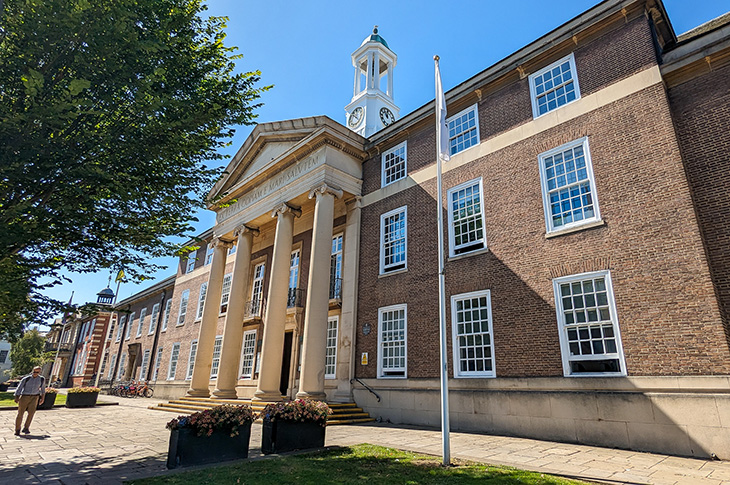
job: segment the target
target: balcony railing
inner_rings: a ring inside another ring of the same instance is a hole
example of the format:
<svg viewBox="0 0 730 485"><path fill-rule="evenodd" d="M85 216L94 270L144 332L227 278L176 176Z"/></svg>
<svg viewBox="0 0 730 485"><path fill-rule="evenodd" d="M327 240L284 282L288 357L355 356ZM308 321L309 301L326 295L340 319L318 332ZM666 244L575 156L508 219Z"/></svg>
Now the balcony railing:
<svg viewBox="0 0 730 485"><path fill-rule="evenodd" d="M288 291L287 308L303 308L305 301L305 296L304 289L294 288L289 288Z"/></svg>
<svg viewBox="0 0 730 485"><path fill-rule="evenodd" d="M54 352L58 351L67 352L71 351L73 344L69 342L64 342L60 343L56 342L45 342L45 352Z"/></svg>
<svg viewBox="0 0 730 485"><path fill-rule="evenodd" d="M330 278L330 283L329 300L341 300L342 294L341 296L342 290L342 278Z"/></svg>
<svg viewBox="0 0 730 485"><path fill-rule="evenodd" d="M244 315L244 319L261 319L263 316L265 308L265 299L262 297L255 300L250 300L246 302L245 306Z"/></svg>

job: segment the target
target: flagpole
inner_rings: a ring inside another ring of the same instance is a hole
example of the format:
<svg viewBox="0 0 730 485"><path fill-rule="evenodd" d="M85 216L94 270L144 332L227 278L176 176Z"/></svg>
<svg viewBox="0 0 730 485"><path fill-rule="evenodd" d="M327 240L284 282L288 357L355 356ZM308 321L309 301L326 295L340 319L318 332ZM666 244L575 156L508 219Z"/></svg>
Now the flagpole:
<svg viewBox="0 0 730 485"><path fill-rule="evenodd" d="M445 124L446 116L446 105L441 80L439 65L439 56L435 55L434 59L435 63L435 84L436 92L435 107L437 150L437 195L438 257L439 309L440 347L440 378L442 445L443 465L450 465L450 431L448 387L446 324L446 313L444 263L443 205L442 198L442 158L448 160L449 156L447 149L448 135Z"/></svg>

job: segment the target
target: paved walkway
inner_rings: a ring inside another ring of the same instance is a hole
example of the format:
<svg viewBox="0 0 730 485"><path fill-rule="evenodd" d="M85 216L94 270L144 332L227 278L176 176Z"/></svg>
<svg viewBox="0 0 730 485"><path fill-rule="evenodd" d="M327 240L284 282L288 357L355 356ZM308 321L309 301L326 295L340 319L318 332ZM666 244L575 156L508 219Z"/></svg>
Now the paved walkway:
<svg viewBox="0 0 730 485"><path fill-rule="evenodd" d="M164 425L174 414L150 410L145 407L159 401L139 398L131 399L100 396L102 400L118 402L119 405L80 409L57 408L37 413L29 435L18 437L13 435L15 411L0 411L0 484L117 484L125 480L168 473L165 466L169 434ZM451 433L452 457L493 464L509 465L525 469L611 483L702 484L730 484L730 462L710 461L533 440L463 433ZM380 424L329 427L326 445L343 445L369 443L437 455L442 451L439 430ZM250 457L259 457L261 425L253 425Z"/></svg>

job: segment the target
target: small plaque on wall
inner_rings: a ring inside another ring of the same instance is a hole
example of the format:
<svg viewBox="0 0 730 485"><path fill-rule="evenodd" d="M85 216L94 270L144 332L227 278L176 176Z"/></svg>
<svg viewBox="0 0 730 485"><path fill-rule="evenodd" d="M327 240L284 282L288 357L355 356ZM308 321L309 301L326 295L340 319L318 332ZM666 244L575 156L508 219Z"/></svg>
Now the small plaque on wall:
<svg viewBox="0 0 730 485"><path fill-rule="evenodd" d="M369 353L365 352L363 353L362 354L361 361L361 365L366 366L364 365L368 365L368 354Z"/></svg>
<svg viewBox="0 0 730 485"><path fill-rule="evenodd" d="M362 329L363 335L368 335L371 331L371 326L369 323L365 323L367 324L364 324Z"/></svg>

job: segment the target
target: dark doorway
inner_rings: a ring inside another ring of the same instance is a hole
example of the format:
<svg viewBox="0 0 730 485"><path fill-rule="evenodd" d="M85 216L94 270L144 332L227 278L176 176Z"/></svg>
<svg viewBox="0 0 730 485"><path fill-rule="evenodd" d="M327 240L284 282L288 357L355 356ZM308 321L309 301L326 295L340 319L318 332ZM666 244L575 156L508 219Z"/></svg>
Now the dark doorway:
<svg viewBox="0 0 730 485"><path fill-rule="evenodd" d="M286 332L285 334L284 347L282 359L282 363L280 387L280 391L282 395L287 395L289 381L291 361L292 346L293 336L293 332Z"/></svg>

